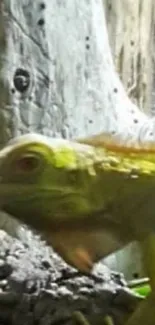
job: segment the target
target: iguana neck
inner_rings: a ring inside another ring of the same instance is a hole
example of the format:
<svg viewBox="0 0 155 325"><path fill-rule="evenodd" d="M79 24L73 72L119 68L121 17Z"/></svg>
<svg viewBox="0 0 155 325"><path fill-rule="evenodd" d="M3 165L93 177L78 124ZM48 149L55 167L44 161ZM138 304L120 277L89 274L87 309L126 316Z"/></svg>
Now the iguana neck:
<svg viewBox="0 0 155 325"><path fill-rule="evenodd" d="M155 201L154 197L155 193L155 159L153 155L141 153L123 153L117 154L107 151L107 163L102 163L102 172L99 178L100 180L98 185L99 195L99 199L103 204L104 217L103 222L107 220L112 223L120 225L122 234L124 229L124 234L130 231L134 239L138 239L155 230ZM94 195L97 200L98 197L95 190ZM98 175L98 166L96 172Z"/></svg>

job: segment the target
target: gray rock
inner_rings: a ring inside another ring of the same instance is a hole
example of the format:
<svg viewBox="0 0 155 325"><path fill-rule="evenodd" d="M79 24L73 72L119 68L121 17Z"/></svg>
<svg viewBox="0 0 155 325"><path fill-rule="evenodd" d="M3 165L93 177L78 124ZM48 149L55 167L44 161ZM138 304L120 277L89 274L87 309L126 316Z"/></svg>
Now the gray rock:
<svg viewBox="0 0 155 325"><path fill-rule="evenodd" d="M57 256L57 254L36 236L34 236L29 231L30 237L27 243L12 238L3 231L0 231L0 244L2 255L0 262L0 318L1 324L11 323L12 325L35 324L73 324L73 313L78 310L82 312L91 324L95 323L99 319L103 319L104 315L110 314L117 324L123 324L124 319L135 309L141 298L133 294L127 288L123 276L110 272L108 268L101 263L96 266L90 276L86 276L69 266Z"/></svg>

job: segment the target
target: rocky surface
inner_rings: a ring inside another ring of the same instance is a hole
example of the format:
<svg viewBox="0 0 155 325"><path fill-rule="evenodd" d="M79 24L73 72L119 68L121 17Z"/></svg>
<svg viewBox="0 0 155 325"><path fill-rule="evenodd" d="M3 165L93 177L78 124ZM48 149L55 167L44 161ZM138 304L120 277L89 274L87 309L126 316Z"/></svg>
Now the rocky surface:
<svg viewBox="0 0 155 325"><path fill-rule="evenodd" d="M65 264L45 243L39 240L38 236L33 236L30 231L26 232L21 241L8 236L4 231L0 232L0 325L9 324L15 325L32 324L74 324L75 320L72 314L76 311L81 311L92 325L99 324L101 319L103 324L104 315L112 315L116 324L123 324L124 319L134 310L141 299L137 296L132 295L127 288L123 277L117 273L110 272L108 268L102 264L98 264L89 277L81 274L74 269Z"/></svg>

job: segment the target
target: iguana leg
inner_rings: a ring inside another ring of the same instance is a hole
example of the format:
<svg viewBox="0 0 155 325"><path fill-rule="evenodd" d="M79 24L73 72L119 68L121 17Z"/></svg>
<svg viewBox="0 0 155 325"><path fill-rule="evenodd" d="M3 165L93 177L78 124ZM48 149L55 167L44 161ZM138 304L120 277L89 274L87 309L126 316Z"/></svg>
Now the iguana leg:
<svg viewBox="0 0 155 325"><path fill-rule="evenodd" d="M73 323L76 325L91 325L84 315L84 314L79 311L75 311L72 315ZM99 323L97 317L96 318L96 325L114 325L114 323L112 317L108 315L104 316L101 322L101 317Z"/></svg>
<svg viewBox="0 0 155 325"><path fill-rule="evenodd" d="M77 325L91 325L88 321L84 315L84 314L79 311L75 311L72 315L72 319L74 324Z"/></svg>
<svg viewBox="0 0 155 325"><path fill-rule="evenodd" d="M146 240L141 243L142 250L143 254L143 262L150 280L151 290L152 291L150 295L141 303L140 304L138 308L127 322L125 325L155 325L155 234L150 234L152 235L148 236Z"/></svg>

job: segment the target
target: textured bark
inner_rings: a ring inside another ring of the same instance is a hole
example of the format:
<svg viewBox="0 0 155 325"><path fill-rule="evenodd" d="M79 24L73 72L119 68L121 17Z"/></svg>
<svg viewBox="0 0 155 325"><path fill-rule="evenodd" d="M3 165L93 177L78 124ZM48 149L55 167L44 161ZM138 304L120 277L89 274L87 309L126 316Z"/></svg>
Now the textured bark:
<svg viewBox="0 0 155 325"><path fill-rule="evenodd" d="M33 131L44 133L51 136L75 137L88 135L104 130L121 135L126 142L137 139L141 142L144 138L151 140L149 136L154 124L130 102L119 80L114 68L109 47L102 1L94 1L73 3L60 1L44 1L44 9L38 1L31 1L25 2L17 0L13 1L4 0L7 26L7 47L5 51L5 57L1 51L1 59L5 73L1 78L11 94L10 103L7 112L1 106L1 115L3 115L3 127L0 134L2 140L18 134Z"/></svg>
<svg viewBox="0 0 155 325"><path fill-rule="evenodd" d="M110 42L111 47L116 68L119 73L128 94L131 99L142 109L149 113L153 113L154 103L154 99L152 103L153 92L152 91L154 87L153 75L152 71L154 70L154 37L155 15L155 6L154 1L150 0L146 1L147 0L126 0L128 1L118 0L117 2L110 0L105 1L107 24Z"/></svg>
<svg viewBox="0 0 155 325"><path fill-rule="evenodd" d="M77 137L94 134L105 130L111 133L119 135L122 141L133 143L137 138L140 144L145 140L153 141L154 137L154 121L148 119L128 98L119 80L114 68L108 41L102 1L95 0L85 1L54 1L47 0L43 2L31 0L4 0L0 20L0 65L1 69L0 116L0 146L4 145L8 139L19 134L33 131L52 136L68 138ZM136 307L137 298L131 297L132 303L130 308L129 300L130 294L123 290L123 298L119 297L120 288L115 280L111 287L111 274L107 273L108 278L104 283L103 268L101 272L101 281L98 286L98 275L93 281L83 277L57 282L64 271L71 278L72 271L63 264L63 271L58 269L60 261L53 253L48 272L44 270L48 264L47 262L42 266L45 251L38 240L26 235L26 244L10 242L7 237L3 237L1 245L2 255L2 270L6 268L9 273L2 272L2 289L0 318L4 324L10 322L14 324L26 324L42 323L71 322L70 318L72 310L81 309L91 320L93 315L110 312L115 313L121 318L128 306L130 311ZM9 228L10 223L5 222L4 228ZM2 12L5 23L2 22ZM102 307L105 302L105 309Z"/></svg>

